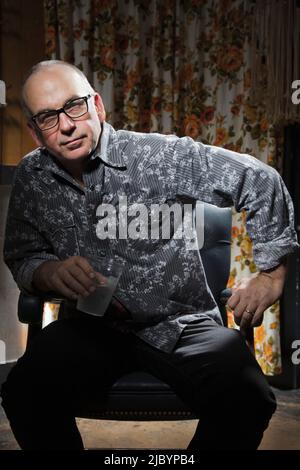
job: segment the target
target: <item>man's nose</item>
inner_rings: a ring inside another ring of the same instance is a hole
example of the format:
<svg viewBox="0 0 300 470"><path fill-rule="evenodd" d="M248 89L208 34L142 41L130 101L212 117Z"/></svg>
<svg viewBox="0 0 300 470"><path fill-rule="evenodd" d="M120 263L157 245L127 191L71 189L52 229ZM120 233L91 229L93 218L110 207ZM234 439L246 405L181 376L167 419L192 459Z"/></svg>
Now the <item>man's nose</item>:
<svg viewBox="0 0 300 470"><path fill-rule="evenodd" d="M68 116L63 112L62 111L59 115L59 127L62 132L71 132L69 131L76 127L75 122Z"/></svg>

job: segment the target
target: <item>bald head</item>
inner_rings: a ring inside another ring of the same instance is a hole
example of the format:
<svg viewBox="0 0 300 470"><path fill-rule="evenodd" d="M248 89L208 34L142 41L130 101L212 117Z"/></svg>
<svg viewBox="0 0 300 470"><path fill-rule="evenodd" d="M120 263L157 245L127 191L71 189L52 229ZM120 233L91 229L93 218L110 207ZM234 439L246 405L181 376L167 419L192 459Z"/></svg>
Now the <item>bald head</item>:
<svg viewBox="0 0 300 470"><path fill-rule="evenodd" d="M62 68L67 71L69 70L71 74L76 74L78 79L80 79L86 87L87 93L93 93L94 90L87 79L83 72L74 65L64 61L58 60L47 60L38 63L31 68L23 81L21 97L21 102L23 110L27 116L27 117L31 117L33 113L29 105L31 94L35 88L30 86L33 80L38 86L38 80L40 77L42 79L49 75L50 77Z"/></svg>

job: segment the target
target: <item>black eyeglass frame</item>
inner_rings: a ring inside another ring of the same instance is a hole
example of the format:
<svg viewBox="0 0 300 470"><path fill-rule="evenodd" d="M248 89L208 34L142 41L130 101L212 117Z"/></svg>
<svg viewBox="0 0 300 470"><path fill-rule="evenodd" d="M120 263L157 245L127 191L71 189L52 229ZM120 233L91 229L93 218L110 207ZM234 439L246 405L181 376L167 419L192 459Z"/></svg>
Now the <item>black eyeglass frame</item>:
<svg viewBox="0 0 300 470"><path fill-rule="evenodd" d="M81 97L75 98L67 102L64 106L60 108L55 110L47 111L35 114L30 119L41 132L54 128L58 123L59 121L59 115L62 113L66 114L70 119L75 120L81 117L88 112L89 109L88 104L88 99L95 95L89 94L88 95ZM75 117L74 116L70 116L66 110L65 111L65 107L70 105L73 101L82 100L82 98L85 102L86 106L86 111L79 115ZM49 113L53 113L55 112L56 114L56 120L55 124L49 127L41 129L37 122L37 119L40 115Z"/></svg>

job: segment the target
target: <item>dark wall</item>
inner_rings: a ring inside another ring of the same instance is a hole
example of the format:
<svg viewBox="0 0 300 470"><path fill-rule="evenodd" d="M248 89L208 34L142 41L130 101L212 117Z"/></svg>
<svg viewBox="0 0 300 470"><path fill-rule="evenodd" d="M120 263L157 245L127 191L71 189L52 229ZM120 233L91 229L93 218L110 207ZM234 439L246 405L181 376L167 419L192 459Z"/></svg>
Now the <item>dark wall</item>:
<svg viewBox="0 0 300 470"><path fill-rule="evenodd" d="M300 365L293 364L292 359L292 355L295 350L292 346L295 340L300 340L300 250L298 252L290 256L288 260L288 274L283 296L281 302L281 317L280 321L281 335L281 344L283 368L283 373L277 377L270 379L272 384L286 388L300 388ZM293 124L285 128L283 178L292 197L295 210L295 225L298 235L298 241L300 241L300 141L300 124Z"/></svg>
<svg viewBox="0 0 300 470"><path fill-rule="evenodd" d="M44 27L43 0L0 0L0 79L5 81L7 89L7 106L0 109L0 165L11 166L16 165L24 155L36 146L26 130L26 123L20 107L20 94L21 86L25 73L37 62L45 58L44 53ZM2 171L2 180L9 174Z"/></svg>

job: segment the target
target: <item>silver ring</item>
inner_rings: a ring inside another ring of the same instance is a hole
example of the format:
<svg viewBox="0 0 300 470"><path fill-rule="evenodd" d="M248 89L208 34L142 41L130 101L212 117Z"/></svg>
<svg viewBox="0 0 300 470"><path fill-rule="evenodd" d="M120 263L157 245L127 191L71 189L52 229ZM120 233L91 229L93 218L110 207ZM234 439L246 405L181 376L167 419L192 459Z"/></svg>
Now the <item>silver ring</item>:
<svg viewBox="0 0 300 470"><path fill-rule="evenodd" d="M251 315L252 316L254 316L254 312L249 311L251 310L245 309L245 312Z"/></svg>

